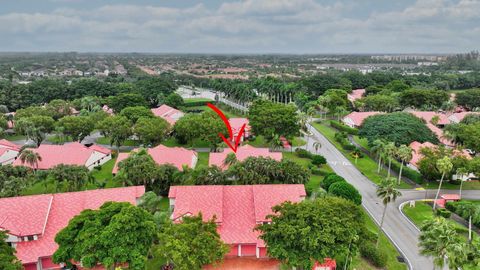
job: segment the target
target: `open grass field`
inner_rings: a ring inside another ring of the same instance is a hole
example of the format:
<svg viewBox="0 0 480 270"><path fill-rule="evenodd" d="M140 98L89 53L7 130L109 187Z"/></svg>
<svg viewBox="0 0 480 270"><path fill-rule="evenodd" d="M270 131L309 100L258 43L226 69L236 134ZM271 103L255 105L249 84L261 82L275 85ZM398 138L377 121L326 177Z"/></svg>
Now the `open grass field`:
<svg viewBox="0 0 480 270"><path fill-rule="evenodd" d="M97 144L110 145L110 139L106 137L101 137L96 140L96 142ZM139 146L140 144L140 142L135 140L127 140L121 145L126 146Z"/></svg>
<svg viewBox="0 0 480 270"><path fill-rule="evenodd" d="M209 102L213 101L212 99L204 98L184 98L184 103L187 105L191 103L202 102Z"/></svg>

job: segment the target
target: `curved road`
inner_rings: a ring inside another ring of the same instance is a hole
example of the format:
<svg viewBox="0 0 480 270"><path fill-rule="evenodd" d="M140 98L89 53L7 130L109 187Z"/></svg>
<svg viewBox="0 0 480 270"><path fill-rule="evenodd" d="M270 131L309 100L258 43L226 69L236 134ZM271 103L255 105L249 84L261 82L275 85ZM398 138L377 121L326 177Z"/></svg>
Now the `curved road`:
<svg viewBox="0 0 480 270"><path fill-rule="evenodd" d="M405 258L409 269L414 270L433 269L433 259L420 255L418 245L419 229L405 217L400 211L399 206L403 203L412 200L419 200L427 198L433 198L436 192L432 190L424 191L410 190L401 190L402 194L395 203L390 204L384 222L383 231L390 239ZM376 191L377 186L361 173L340 151L312 126L308 124L308 128L312 135L307 145L303 147L315 154L316 152L313 146L314 142L318 142L322 145L318 152L326 158L329 164L336 173L344 178L358 189L363 198L362 205L374 220L379 225L384 207L380 199L377 198ZM468 199L480 199L480 190L463 190L462 197ZM202 95L215 95L210 91L203 89ZM455 190L449 190L444 193L459 193Z"/></svg>

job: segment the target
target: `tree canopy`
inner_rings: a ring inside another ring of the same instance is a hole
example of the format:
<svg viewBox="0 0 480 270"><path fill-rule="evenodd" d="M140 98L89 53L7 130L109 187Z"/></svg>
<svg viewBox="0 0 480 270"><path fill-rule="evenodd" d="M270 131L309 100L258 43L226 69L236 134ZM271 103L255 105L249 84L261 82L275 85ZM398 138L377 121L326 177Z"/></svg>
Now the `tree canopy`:
<svg viewBox="0 0 480 270"><path fill-rule="evenodd" d="M99 210L84 210L78 215L71 219L66 227L56 234L55 241L59 246L57 250L53 255L53 261L56 263L68 263L73 260L82 263L84 267L94 267L99 263L107 267L115 267L127 263L130 269L139 270L145 269L146 256L155 237L156 225L151 214L144 210L129 203L107 202L101 206Z"/></svg>
<svg viewBox="0 0 480 270"><path fill-rule="evenodd" d="M15 249L10 246L6 243L7 236L5 231L1 230L0 231L0 269L5 270L19 270L23 269L23 267L21 263L17 258L15 255Z"/></svg>
<svg viewBox="0 0 480 270"><path fill-rule="evenodd" d="M438 139L422 120L409 113L397 112L396 113L373 115L365 119L359 131L359 135L368 139L369 143L372 144L377 139L384 139L393 142L397 145L403 144L408 145L414 141L423 142L428 141L434 143L438 143Z"/></svg>
<svg viewBox="0 0 480 270"><path fill-rule="evenodd" d="M257 135L262 135L267 138L271 138L275 135L284 136L288 138L298 135L300 127L295 105L286 105L263 100L257 100L249 107L249 123L252 128L253 133Z"/></svg>

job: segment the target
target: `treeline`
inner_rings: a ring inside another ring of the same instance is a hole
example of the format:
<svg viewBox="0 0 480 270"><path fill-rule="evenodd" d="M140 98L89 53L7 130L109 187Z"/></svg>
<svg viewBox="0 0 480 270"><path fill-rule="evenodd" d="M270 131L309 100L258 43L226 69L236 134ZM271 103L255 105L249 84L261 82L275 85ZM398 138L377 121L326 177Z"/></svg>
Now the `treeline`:
<svg viewBox="0 0 480 270"><path fill-rule="evenodd" d="M77 79L70 81L55 79L39 79L27 84L14 84L8 81L0 81L0 104L5 105L11 111L35 105L42 105L55 99L70 100L82 98L87 96L106 97L129 93L140 95L150 107L156 106L159 100L159 95L162 94L165 96L173 92L177 87L172 77L161 76L159 77L145 77L130 81L120 77L116 78L108 78L104 80L94 79Z"/></svg>

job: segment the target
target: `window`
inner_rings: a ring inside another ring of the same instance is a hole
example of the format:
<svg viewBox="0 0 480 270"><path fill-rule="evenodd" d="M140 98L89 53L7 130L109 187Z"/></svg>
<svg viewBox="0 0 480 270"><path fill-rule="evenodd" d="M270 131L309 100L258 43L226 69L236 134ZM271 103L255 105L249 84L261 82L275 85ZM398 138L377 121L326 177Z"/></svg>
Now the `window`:
<svg viewBox="0 0 480 270"><path fill-rule="evenodd" d="M28 239L28 241L33 241L34 240L34 236L32 235L27 237Z"/></svg>

